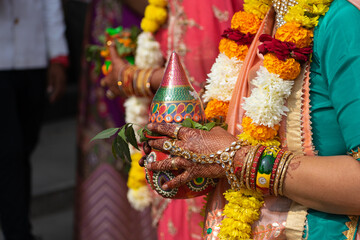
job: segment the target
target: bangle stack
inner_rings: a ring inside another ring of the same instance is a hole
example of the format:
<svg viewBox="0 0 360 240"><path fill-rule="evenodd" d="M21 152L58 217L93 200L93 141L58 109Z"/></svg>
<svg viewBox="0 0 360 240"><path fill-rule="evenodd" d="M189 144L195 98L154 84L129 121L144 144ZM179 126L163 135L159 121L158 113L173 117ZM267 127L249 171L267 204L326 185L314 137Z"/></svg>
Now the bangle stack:
<svg viewBox="0 0 360 240"><path fill-rule="evenodd" d="M163 149L170 152L171 155L184 157L186 159L192 160L193 162L201 164L211 164L216 163L221 165L226 171L226 176L231 187L235 190L239 190L241 186L241 182L236 176L234 169L234 163L233 159L237 151L240 150L243 145L243 141L237 141L233 142L230 146L223 150L220 150L215 153L209 154L208 155L204 154L200 155L190 151L182 149L181 147L176 146L176 140L171 140L169 141L165 141L163 145Z"/></svg>
<svg viewBox="0 0 360 240"><path fill-rule="evenodd" d="M247 154L245 158L243 163L236 173L240 172L239 178L242 180L241 187L246 186L247 189L252 190L256 190L266 195L283 196L283 188L286 172L290 162L294 155L290 152L280 148L273 146L267 147L259 145L253 147Z"/></svg>
<svg viewBox="0 0 360 240"><path fill-rule="evenodd" d="M126 65L120 69L118 76L118 85L121 91L123 91L127 97L133 96L142 97L152 97L153 95L151 88L151 79L155 71L159 69L159 68L140 69L134 66Z"/></svg>

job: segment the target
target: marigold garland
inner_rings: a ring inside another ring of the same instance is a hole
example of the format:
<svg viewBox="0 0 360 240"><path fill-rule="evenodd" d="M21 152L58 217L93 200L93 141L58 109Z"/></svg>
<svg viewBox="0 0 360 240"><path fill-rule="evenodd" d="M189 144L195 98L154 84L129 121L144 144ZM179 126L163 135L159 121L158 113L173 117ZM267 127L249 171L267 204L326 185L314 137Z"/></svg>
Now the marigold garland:
<svg viewBox="0 0 360 240"><path fill-rule="evenodd" d="M145 10L144 17L142 20L140 24L141 28L144 32L149 32L153 33L157 31L160 27L163 23L164 24L167 18L167 9L166 11L167 1L165 0L149 0L149 4L146 8Z"/></svg>
<svg viewBox="0 0 360 240"><path fill-rule="evenodd" d="M246 33L255 34L259 28L261 24L261 19L254 14L246 12L240 11L236 13L235 13L232 19L231 24L231 28L234 29L238 30L243 33L246 34Z"/></svg>
<svg viewBox="0 0 360 240"><path fill-rule="evenodd" d="M270 73L274 73L279 75L281 79L288 80L293 80L297 78L300 73L301 69L300 63L295 60L296 59L290 58L289 58L285 61L279 60L276 56L276 55L272 53L269 53L264 56L264 65Z"/></svg>
<svg viewBox="0 0 360 240"><path fill-rule="evenodd" d="M275 36L276 39L283 41L295 43L295 45L299 48L309 47L311 45L313 36L313 31L303 28L297 23L287 23L277 29Z"/></svg>
<svg viewBox="0 0 360 240"><path fill-rule="evenodd" d="M142 155L141 153L135 153L131 155L132 162L131 163L131 170L130 168L127 184L128 188L136 190L137 189L143 186L146 186L145 174L144 170L138 163L139 160L141 159Z"/></svg>
<svg viewBox="0 0 360 240"><path fill-rule="evenodd" d="M248 47L245 45L239 45L233 41L225 38L222 38L219 44L219 50L222 54L223 52L227 57L232 58L234 57L239 60L243 61L245 58L248 51Z"/></svg>
<svg viewBox="0 0 360 240"><path fill-rule="evenodd" d="M266 141L274 138L277 134L278 128L279 130L279 125L275 125L273 128L262 125L257 125L252 123L252 119L248 117L244 117L241 124L243 128L243 131L254 138L254 139L262 141Z"/></svg>
<svg viewBox="0 0 360 240"><path fill-rule="evenodd" d="M229 102L225 102L217 100L218 99L214 99L209 102L208 102L207 106L205 110L205 114L207 119L210 119L222 117L225 121L229 106Z"/></svg>
<svg viewBox="0 0 360 240"><path fill-rule="evenodd" d="M274 107L269 111L263 110L256 114L251 112L250 116L258 118L257 123L245 114L242 123L243 131L237 138L247 142L251 145L280 146L281 144L278 135L279 125L282 117L288 110L284 104L286 99L290 94L292 82L283 80L293 80L297 78L302 70L299 62L293 58L295 53L290 53L291 58L284 59L285 61L278 59L276 55L272 53L267 53L264 57L264 67L259 69L258 74L258 91L252 91L252 93L264 95L262 96L254 96L247 102L247 106L242 105L247 111L253 108L258 109L262 109L262 107L255 104L264 104L264 101L258 101L269 94L276 94L276 97L271 95L270 99L276 99L278 106ZM226 217L222 220L218 237L221 239L251 239L251 226L259 217L259 210L262 205L262 197L259 193L245 189L236 192L230 189L224 194L229 203L225 207L223 213ZM287 23L276 30L275 38L280 41L295 44L297 48L302 48L311 47L312 44L313 32L312 28L317 25L319 16L326 13L332 0L298 0L299 4L289 8L287 13L284 18ZM245 0L244 5L244 10L234 14L231 24L231 29L236 29L244 33L256 33L270 5L270 0ZM218 49L228 57L238 57L239 61L245 58L243 48L240 55L235 52L237 49L229 39L221 39ZM221 107L221 104L210 104L208 112L220 112L215 106ZM305 50L300 53L307 57L311 52ZM298 57L299 53L296 56L299 61L309 58ZM272 81L266 85L264 81ZM210 81L210 85L217 86ZM215 103L210 97L210 102ZM271 92L266 88L272 88ZM211 113L207 113L210 117ZM253 200L254 204L250 204Z"/></svg>
<svg viewBox="0 0 360 240"><path fill-rule="evenodd" d="M229 202L225 205L223 213L226 216L221 223L221 230L218 236L220 240L221 239L227 240L246 239L251 239L251 227L252 223L258 219L260 215L260 209L263 204L263 197L260 193L243 188L238 191L230 190L224 193L224 197Z"/></svg>
<svg viewBox="0 0 360 240"><path fill-rule="evenodd" d="M237 136L240 140L248 142L250 146L251 145L254 146L259 144L265 146L275 146L280 147L281 143L280 143L279 139L276 138L265 141L257 140L250 135L246 134L248 133L243 132Z"/></svg>

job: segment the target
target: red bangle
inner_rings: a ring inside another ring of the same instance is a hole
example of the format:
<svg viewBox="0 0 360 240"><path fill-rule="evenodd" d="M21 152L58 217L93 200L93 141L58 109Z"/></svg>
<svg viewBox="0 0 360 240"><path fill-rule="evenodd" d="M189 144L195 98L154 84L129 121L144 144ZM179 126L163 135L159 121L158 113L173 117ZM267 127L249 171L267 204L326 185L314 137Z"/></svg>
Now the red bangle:
<svg viewBox="0 0 360 240"><path fill-rule="evenodd" d="M257 173L258 163L261 156L266 147L267 146L261 146L257 151L253 161L252 164L251 172L250 177L250 186L252 190L254 190L256 189L256 185L255 182Z"/></svg>
<svg viewBox="0 0 360 240"><path fill-rule="evenodd" d="M276 173L280 160L285 152L284 148L283 150L282 148L278 153L274 162L274 163L271 174L270 179L269 189L269 193L270 195L274 195L274 191L273 190L274 186L274 182L276 174Z"/></svg>
<svg viewBox="0 0 360 240"><path fill-rule="evenodd" d="M64 56L58 56L51 59L50 58L50 63L57 63L63 65L66 69L69 65L69 61L68 56L62 55Z"/></svg>

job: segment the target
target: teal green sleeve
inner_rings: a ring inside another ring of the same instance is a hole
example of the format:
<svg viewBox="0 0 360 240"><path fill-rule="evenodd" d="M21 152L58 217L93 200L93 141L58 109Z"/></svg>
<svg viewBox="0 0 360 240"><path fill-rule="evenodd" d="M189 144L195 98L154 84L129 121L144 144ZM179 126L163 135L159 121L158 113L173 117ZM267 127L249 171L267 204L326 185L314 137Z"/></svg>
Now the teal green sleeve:
<svg viewBox="0 0 360 240"><path fill-rule="evenodd" d="M323 22L324 26L322 30L323 36L323 40L318 42L323 43L322 50L319 55L320 63L325 78L328 82L329 96L335 110L338 123L345 141L347 150L353 149L360 145L360 11L352 5L345 1L337 1L336 4L341 4L341 6L332 18L328 18Z"/></svg>

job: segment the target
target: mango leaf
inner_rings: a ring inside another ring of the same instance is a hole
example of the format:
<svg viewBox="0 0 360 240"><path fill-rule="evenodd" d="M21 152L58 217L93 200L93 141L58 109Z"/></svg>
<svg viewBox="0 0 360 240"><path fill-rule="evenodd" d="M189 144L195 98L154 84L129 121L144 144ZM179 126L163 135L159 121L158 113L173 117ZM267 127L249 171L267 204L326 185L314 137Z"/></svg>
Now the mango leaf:
<svg viewBox="0 0 360 240"><path fill-rule="evenodd" d="M140 151L139 147L138 146L136 138L134 128L133 130L133 126L134 125L130 124L126 126L125 133L128 144L129 143L135 148Z"/></svg>
<svg viewBox="0 0 360 240"><path fill-rule="evenodd" d="M118 140L119 136L116 136L112 144L112 152L115 159L117 159L119 157L121 159L125 158L124 157L124 156L123 152L120 151L118 145Z"/></svg>
<svg viewBox="0 0 360 240"><path fill-rule="evenodd" d="M121 127L120 131L118 132L118 136L121 137L126 143L127 139L125 133L126 125L122 126L124 127Z"/></svg>
<svg viewBox="0 0 360 240"><path fill-rule="evenodd" d="M131 163L131 158L129 146L127 142L121 138L118 138L117 144L118 150L122 153L124 157L122 159L128 162L129 163Z"/></svg>
<svg viewBox="0 0 360 240"><path fill-rule="evenodd" d="M119 128L111 128L104 130L96 135L96 136L91 139L90 142L94 140L100 139L104 139L109 138L118 132Z"/></svg>

